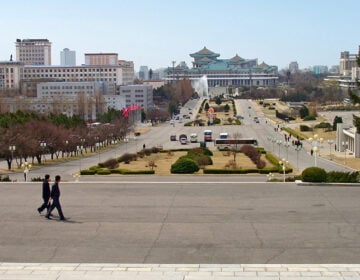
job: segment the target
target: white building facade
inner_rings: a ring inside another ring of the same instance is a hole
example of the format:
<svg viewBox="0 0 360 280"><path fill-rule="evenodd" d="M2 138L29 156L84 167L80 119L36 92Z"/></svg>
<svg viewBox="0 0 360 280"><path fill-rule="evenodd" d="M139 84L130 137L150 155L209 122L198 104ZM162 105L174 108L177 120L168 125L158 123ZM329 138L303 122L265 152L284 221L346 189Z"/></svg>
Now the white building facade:
<svg viewBox="0 0 360 280"><path fill-rule="evenodd" d="M120 86L120 95L124 97L125 99L125 105L128 107L132 105L141 105L142 109L144 109L144 111L148 111L148 110L153 108L154 107L153 98L153 87L150 85L144 85L138 84L140 85L134 85Z"/></svg>
<svg viewBox="0 0 360 280"><path fill-rule="evenodd" d="M51 42L47 39L17 39L15 45L16 43L16 60L23 63L27 65L51 65Z"/></svg>

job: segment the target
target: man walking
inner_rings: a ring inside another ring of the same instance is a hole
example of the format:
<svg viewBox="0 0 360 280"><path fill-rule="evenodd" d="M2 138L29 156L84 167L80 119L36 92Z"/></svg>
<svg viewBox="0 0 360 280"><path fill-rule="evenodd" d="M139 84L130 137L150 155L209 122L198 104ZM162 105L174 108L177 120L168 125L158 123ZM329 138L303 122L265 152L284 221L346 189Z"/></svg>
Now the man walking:
<svg viewBox="0 0 360 280"><path fill-rule="evenodd" d="M48 219L51 219L50 216L54 208L57 208L58 213L60 218L60 220L66 220L62 212L62 211L59 199L60 197L60 192L59 185L61 178L59 175L56 175L55 178L55 182L52 186L51 192L50 195L52 200L53 200L52 204L49 209L46 216L44 216Z"/></svg>
<svg viewBox="0 0 360 280"><path fill-rule="evenodd" d="M39 213L40 214L46 207L47 211L48 211L50 207L50 184L49 186L50 175L48 174L46 174L44 178L44 180L42 186L42 197L44 202L43 203L37 210Z"/></svg>

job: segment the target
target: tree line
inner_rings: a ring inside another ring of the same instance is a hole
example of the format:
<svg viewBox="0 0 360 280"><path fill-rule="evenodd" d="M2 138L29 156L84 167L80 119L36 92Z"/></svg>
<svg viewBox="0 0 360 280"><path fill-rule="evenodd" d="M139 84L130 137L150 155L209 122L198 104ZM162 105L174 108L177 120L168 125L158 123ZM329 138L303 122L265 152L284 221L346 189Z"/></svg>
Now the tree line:
<svg viewBox="0 0 360 280"><path fill-rule="evenodd" d="M85 121L78 117L68 117L64 115L56 115L52 114L45 116L35 113L27 113L21 112L0 114L0 158L5 159L10 171L15 161L18 168L26 161L34 163L42 164L42 158L44 154L49 154L52 159L77 155L89 152L93 152L98 149L124 139L132 126L131 118L124 118L120 111L111 109L100 118L108 122L95 125L86 124Z"/></svg>

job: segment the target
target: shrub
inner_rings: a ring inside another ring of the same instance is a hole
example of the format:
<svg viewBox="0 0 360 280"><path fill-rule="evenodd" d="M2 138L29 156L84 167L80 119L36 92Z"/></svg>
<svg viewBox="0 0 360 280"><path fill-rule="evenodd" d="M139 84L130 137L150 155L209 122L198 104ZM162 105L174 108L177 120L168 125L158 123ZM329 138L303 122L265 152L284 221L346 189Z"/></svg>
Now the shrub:
<svg viewBox="0 0 360 280"><path fill-rule="evenodd" d="M11 180L9 176L7 175L3 177L0 175L0 181L3 182L11 182Z"/></svg>
<svg viewBox="0 0 360 280"><path fill-rule="evenodd" d="M251 159L254 164L258 165L258 164L260 161L261 153L254 147L250 145L243 145L240 150L243 153ZM265 162L264 165L265 167Z"/></svg>
<svg viewBox="0 0 360 280"><path fill-rule="evenodd" d="M189 151L190 152L194 153L201 154L209 156L213 156L213 152L207 148L205 147L196 147L198 148L194 148Z"/></svg>
<svg viewBox="0 0 360 280"><path fill-rule="evenodd" d="M81 170L80 173L80 175L93 175L97 173L97 170L95 169L84 169L86 170Z"/></svg>
<svg viewBox="0 0 360 280"><path fill-rule="evenodd" d="M159 153L162 149L158 147L152 147L151 150L152 153Z"/></svg>
<svg viewBox="0 0 360 280"><path fill-rule="evenodd" d="M276 166L278 166L278 160L275 156L270 153L266 153L265 158L266 156L266 159L270 161L270 162Z"/></svg>
<svg viewBox="0 0 360 280"><path fill-rule="evenodd" d="M300 131L311 131L312 130L309 126L305 125L300 125Z"/></svg>
<svg viewBox="0 0 360 280"><path fill-rule="evenodd" d="M303 170L302 175L302 181L307 182L326 182L326 179L327 175L325 170L321 168L317 167L310 167Z"/></svg>
<svg viewBox="0 0 360 280"><path fill-rule="evenodd" d="M263 160L259 160L256 164L257 168L259 169L263 169L266 165L266 164Z"/></svg>
<svg viewBox="0 0 360 280"><path fill-rule="evenodd" d="M316 120L316 117L312 115L308 115L310 116L306 116L303 120L303 121L307 121Z"/></svg>
<svg viewBox="0 0 360 280"><path fill-rule="evenodd" d="M181 158L179 158L171 167L171 173L175 173L190 174L199 171L199 167L197 163L193 160L185 157Z"/></svg>
<svg viewBox="0 0 360 280"><path fill-rule="evenodd" d="M31 182L42 182L44 179L40 177L33 177L35 178L31 178ZM0 176L0 181L4 181L3 180Z"/></svg>
<svg viewBox="0 0 360 280"><path fill-rule="evenodd" d="M111 174L111 171L107 168L102 168L98 170L97 173L99 175L107 175Z"/></svg>
<svg viewBox="0 0 360 280"><path fill-rule="evenodd" d="M327 173L326 180L328 182L336 182L351 183L355 183L359 182L359 172L346 172L336 171L332 171Z"/></svg>
<svg viewBox="0 0 360 280"><path fill-rule="evenodd" d="M146 155L145 154L144 150L139 151L137 153L138 157L142 158Z"/></svg>
<svg viewBox="0 0 360 280"><path fill-rule="evenodd" d="M126 153L124 154L120 157L118 159L119 162L123 162L127 164L134 160L137 160L137 156L136 154Z"/></svg>
<svg viewBox="0 0 360 280"><path fill-rule="evenodd" d="M152 152L152 149L145 149L143 150L146 156L150 156Z"/></svg>
<svg viewBox="0 0 360 280"><path fill-rule="evenodd" d="M112 158L113 159L109 159L103 163L103 167L110 169L114 169L118 167L119 165L118 161L116 159Z"/></svg>

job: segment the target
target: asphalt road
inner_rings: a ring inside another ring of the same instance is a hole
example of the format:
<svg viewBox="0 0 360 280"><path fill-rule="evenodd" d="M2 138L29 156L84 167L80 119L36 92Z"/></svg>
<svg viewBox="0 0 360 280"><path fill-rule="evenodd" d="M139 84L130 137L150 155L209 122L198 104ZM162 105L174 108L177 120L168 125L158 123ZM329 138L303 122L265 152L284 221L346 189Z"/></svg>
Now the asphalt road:
<svg viewBox="0 0 360 280"><path fill-rule="evenodd" d="M32 262L157 263L341 263L360 263L360 220L359 187L298 186L291 183L276 183L252 182L243 176L226 176L206 177L199 181L197 176L163 177L141 177L120 178L111 182L61 183L62 194L61 199L65 216L71 218L66 222L46 219L35 211L41 202L41 183L0 183L0 262Z"/></svg>

